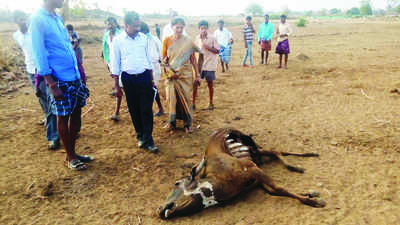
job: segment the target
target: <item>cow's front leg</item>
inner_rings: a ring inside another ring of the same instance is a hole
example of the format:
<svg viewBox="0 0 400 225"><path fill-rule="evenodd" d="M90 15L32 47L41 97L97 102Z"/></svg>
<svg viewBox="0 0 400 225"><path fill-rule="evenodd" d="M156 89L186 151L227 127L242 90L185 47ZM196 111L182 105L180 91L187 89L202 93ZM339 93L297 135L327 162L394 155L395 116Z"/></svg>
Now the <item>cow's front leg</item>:
<svg viewBox="0 0 400 225"><path fill-rule="evenodd" d="M306 197L301 196L290 192L283 188L276 185L272 178L265 174L262 170L257 167L253 167L248 171L252 174L250 175L254 177L258 180L257 181L261 183L265 189L269 191L270 193L274 195L285 196L292 198L297 199L304 204L314 207L325 207L326 203L322 200L313 199Z"/></svg>

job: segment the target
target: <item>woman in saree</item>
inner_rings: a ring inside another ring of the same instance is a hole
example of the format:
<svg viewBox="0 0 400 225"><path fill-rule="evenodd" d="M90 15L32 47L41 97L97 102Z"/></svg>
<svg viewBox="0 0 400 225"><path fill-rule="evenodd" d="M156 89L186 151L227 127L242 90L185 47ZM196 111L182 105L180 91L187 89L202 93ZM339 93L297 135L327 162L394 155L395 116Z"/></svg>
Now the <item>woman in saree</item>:
<svg viewBox="0 0 400 225"><path fill-rule="evenodd" d="M176 128L176 119L183 120L185 130L188 134L192 132L193 111L192 100L193 89L194 85L200 85L200 79L198 70L197 61L194 53L199 51L198 47L192 42L193 41L182 33L185 26L185 21L181 18L176 18L171 22L174 33L173 35L166 38L163 42L163 48L162 53L164 64L166 80L166 91L169 113L169 122L165 128L173 129Z"/></svg>

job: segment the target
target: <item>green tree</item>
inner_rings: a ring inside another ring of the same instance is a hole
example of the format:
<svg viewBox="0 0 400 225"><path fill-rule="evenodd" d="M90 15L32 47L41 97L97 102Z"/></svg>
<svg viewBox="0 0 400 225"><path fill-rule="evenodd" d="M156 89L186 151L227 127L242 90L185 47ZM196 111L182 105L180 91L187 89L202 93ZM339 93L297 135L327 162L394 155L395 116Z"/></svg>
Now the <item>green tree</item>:
<svg viewBox="0 0 400 225"><path fill-rule="evenodd" d="M263 16L263 11L264 13L263 7L261 5L254 3L250 4L245 10L245 13L250 14L253 16Z"/></svg>
<svg viewBox="0 0 400 225"><path fill-rule="evenodd" d="M317 13L319 16L328 16L329 11L328 10L324 8L324 9L319 10Z"/></svg>
<svg viewBox="0 0 400 225"><path fill-rule="evenodd" d="M368 15L372 15L372 10L371 1L369 0L362 0L361 3L360 10L360 14L364 16Z"/></svg>
<svg viewBox="0 0 400 225"><path fill-rule="evenodd" d="M334 9L330 9L329 12L330 15L337 15L341 13L341 10L336 8L332 8Z"/></svg>
<svg viewBox="0 0 400 225"><path fill-rule="evenodd" d="M394 10L392 9L396 10L400 4L400 0L386 0L387 2L387 9L390 11Z"/></svg>
<svg viewBox="0 0 400 225"><path fill-rule="evenodd" d="M313 11L310 10L305 12L305 16L309 17L313 16Z"/></svg>
<svg viewBox="0 0 400 225"><path fill-rule="evenodd" d="M74 7L69 9L69 13L71 17L77 18L82 18L84 16L87 9L86 3L82 0L75 0L75 2Z"/></svg>
<svg viewBox="0 0 400 225"><path fill-rule="evenodd" d="M356 16L360 15L360 10L356 7L354 7L350 9L345 13L349 16Z"/></svg>

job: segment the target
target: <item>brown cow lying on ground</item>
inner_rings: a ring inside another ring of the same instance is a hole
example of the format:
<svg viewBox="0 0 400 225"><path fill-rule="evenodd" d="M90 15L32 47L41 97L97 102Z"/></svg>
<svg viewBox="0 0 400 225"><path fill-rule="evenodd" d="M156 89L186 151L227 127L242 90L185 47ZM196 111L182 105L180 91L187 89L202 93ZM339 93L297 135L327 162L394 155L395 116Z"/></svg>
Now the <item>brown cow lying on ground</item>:
<svg viewBox="0 0 400 225"><path fill-rule="evenodd" d="M258 167L263 161L264 156L277 159L289 170L302 173L305 171L301 168L289 165L283 160L282 156L318 157L318 154L310 153L290 153L260 150L258 146L251 137L237 130L231 129L220 129L211 136L209 143L202 161L196 166L192 168L191 176L185 177L175 183L175 187L166 200L165 204L158 209L159 216L163 219L168 219L177 216L181 216L190 214L211 206L228 201L247 188L252 186L257 183L262 185L268 192L274 195L285 196L297 199L304 204L315 207L324 207L325 204L323 200L312 199L319 194L304 194L298 195L290 192L283 188L276 185L273 180Z"/></svg>

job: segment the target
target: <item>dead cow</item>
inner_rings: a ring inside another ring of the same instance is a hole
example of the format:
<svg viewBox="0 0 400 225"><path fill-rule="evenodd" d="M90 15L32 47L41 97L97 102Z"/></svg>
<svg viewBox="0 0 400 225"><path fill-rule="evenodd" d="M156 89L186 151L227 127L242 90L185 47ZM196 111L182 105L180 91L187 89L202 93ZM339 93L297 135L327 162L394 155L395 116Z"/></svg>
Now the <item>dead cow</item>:
<svg viewBox="0 0 400 225"><path fill-rule="evenodd" d="M209 143L202 160L198 165L192 168L191 175L176 182L174 189L167 198L165 204L158 209L159 216L163 219L168 219L173 217L187 215L199 211L203 209L229 200L236 196L247 188L252 186L257 183L262 185L268 192L274 195L285 196L297 199L304 204L315 207L325 207L324 200L313 199L318 194L294 194L281 187L277 186L272 179L257 166L263 163L263 157L273 158L277 159L289 170L301 173L305 171L301 168L287 164L281 156L317 157L319 154L309 153L290 153L261 150L251 137L237 130L231 129L220 129L211 136Z"/></svg>

